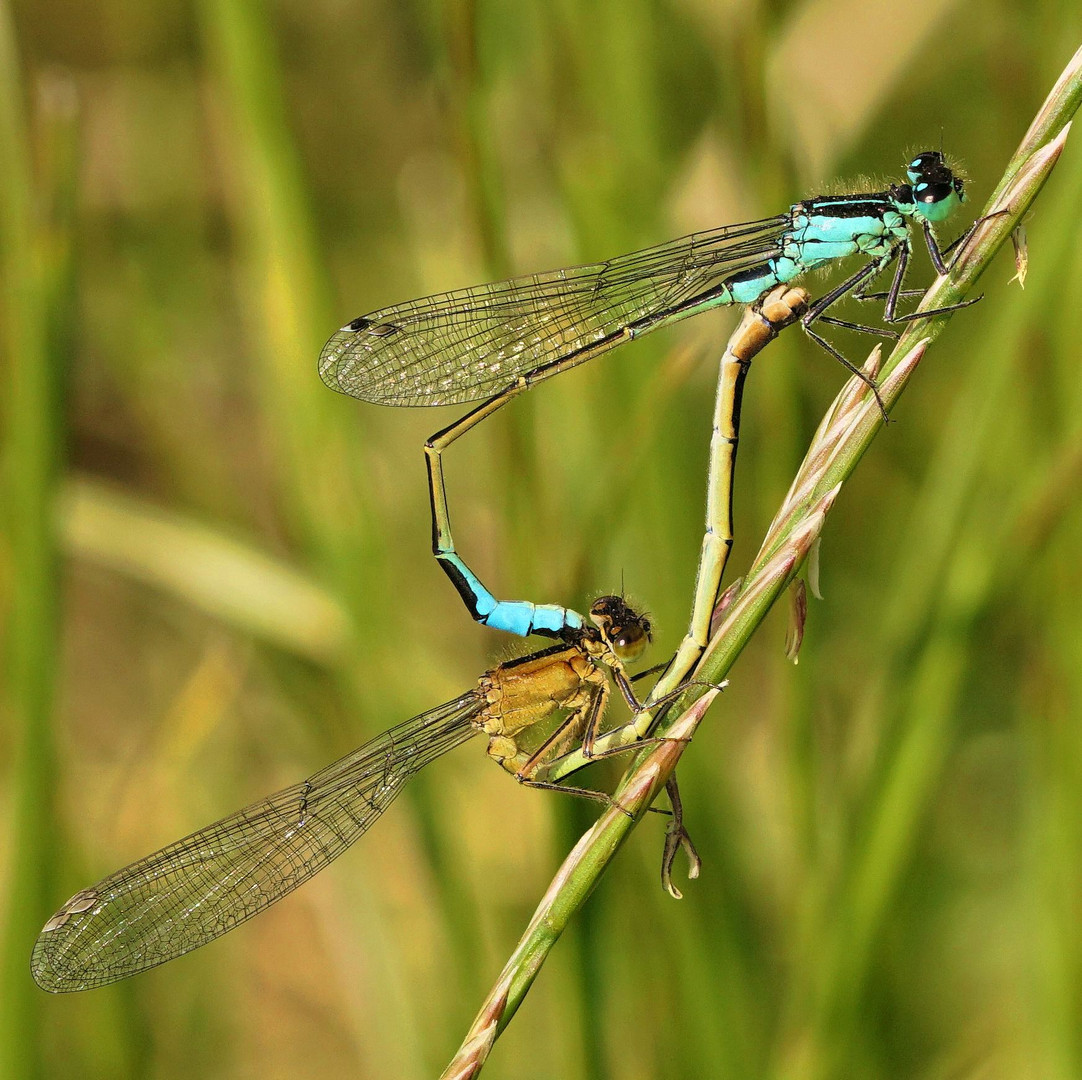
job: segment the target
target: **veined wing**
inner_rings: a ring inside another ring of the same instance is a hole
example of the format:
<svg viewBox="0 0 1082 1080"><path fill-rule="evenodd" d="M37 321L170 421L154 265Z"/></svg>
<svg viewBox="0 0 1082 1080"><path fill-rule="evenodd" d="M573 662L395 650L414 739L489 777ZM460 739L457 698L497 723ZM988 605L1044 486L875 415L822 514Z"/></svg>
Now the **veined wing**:
<svg viewBox="0 0 1082 1080"><path fill-rule="evenodd" d="M703 232L596 264L579 266L452 291L387 307L354 320L333 335L321 351L319 375L333 389L375 403L410 406L461 403L489 397L511 384L517 377L547 365L574 366L626 340L626 327L641 334L676 316L688 302L709 292L732 274L760 265L778 251L778 240L789 224L788 214ZM554 372L540 371L536 381Z"/></svg>
<svg viewBox="0 0 1082 1080"><path fill-rule="evenodd" d="M282 898L330 863L374 824L413 773L477 733L470 723L485 705L475 690L386 731L303 782L273 794L134 863L75 895L46 923L34 947L30 966L37 985L51 992L75 991L107 984L173 959L218 937Z"/></svg>

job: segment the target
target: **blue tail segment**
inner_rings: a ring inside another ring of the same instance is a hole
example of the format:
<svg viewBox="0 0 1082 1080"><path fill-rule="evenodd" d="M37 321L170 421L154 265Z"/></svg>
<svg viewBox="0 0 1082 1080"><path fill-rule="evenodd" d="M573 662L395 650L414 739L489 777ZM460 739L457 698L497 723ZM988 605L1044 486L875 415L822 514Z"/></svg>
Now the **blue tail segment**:
<svg viewBox="0 0 1082 1080"><path fill-rule="evenodd" d="M455 552L437 552L436 557L458 591L475 620L487 626L524 637L534 634L562 638L570 631L582 630L586 625L584 617L575 611L553 604L537 605L524 601L497 601Z"/></svg>

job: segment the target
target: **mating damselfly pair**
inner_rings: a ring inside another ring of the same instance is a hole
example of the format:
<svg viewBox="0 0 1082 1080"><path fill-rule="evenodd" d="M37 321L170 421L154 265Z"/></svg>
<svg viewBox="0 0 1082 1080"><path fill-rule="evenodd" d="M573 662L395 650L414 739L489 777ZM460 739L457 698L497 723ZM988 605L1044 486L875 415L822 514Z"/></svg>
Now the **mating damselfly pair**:
<svg viewBox="0 0 1082 1080"><path fill-rule="evenodd" d="M488 753L523 783L546 787L568 774L558 764L581 745L575 767L590 760L599 744L610 673L634 714L614 746L648 735L650 714L641 708L623 671L649 638L649 622L616 597L595 602L588 620L565 606L496 601L454 551L443 481L441 451L484 418L533 385L650 331L714 307L755 303L771 290L807 272L851 256L865 256L864 266L805 310L800 321L810 336L852 370L852 365L813 328L820 322L891 336L891 332L825 314L843 296L881 300L888 323L928 317L950 308L899 316L896 310L912 245L908 226L921 226L936 270L948 270L931 228L963 199L963 184L934 150L910 161L907 182L878 192L807 199L774 218L709 231L602 263L456 291L387 308L354 320L329 340L319 362L327 384L366 400L399 406L485 402L427 443L435 554L478 621L518 634L541 633L560 639L558 646L488 671L474 689L380 735L319 773L147 857L76 894L45 924L33 951L32 974L45 990L68 991L103 985L172 959L219 936L277 901L319 871L368 829L415 771L478 732L489 735ZM723 541L710 596L697 596L689 639L701 648L728 547ZM866 284L894 262L896 272L886 293L868 294ZM551 720L554 725L528 750L519 738Z"/></svg>

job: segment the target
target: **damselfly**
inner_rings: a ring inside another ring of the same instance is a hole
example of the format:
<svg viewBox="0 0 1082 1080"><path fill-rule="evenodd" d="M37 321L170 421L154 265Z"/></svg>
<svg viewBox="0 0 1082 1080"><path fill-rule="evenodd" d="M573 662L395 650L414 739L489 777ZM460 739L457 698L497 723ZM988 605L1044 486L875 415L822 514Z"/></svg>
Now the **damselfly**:
<svg viewBox="0 0 1082 1080"><path fill-rule="evenodd" d="M610 692L607 670L633 712L640 708L623 667L640 656L650 639L650 621L617 597L601 597L590 609L591 624L570 636L568 642L486 671L474 688L379 735L320 772L148 856L76 894L45 924L32 951L32 975L40 987L56 993L102 986L156 966L207 943L269 907L324 868L374 824L413 774L478 733L488 735L487 754L523 783L608 801L603 793L546 781L546 768L579 743L587 751L598 734ZM527 749L519 738L560 713L565 714L535 748Z"/></svg>
<svg viewBox="0 0 1082 1080"><path fill-rule="evenodd" d="M939 248L932 226L950 216L964 199L964 184L937 150L919 153L907 166L907 182L880 191L811 198L774 217L707 231L596 264L579 266L448 292L391 306L356 318L333 335L322 350L318 370L329 387L370 402L400 406L457 404L486 399L466 416L429 438L425 448L432 508L434 553L477 621L523 636L533 633L559 637L584 625L583 615L561 606L496 600L456 552L451 532L441 455L460 436L534 384L661 327L717 307L755 303L771 289L813 270L853 257L864 257L862 267L811 305L800 320L809 336L849 369L866 379L813 325L823 322L894 338L894 331L833 318L825 313L844 296L883 301L883 315L888 324L927 318L975 302L898 315L898 299L917 293L902 288L913 245L909 226L919 224L938 274L949 272L944 257L954 246ZM886 293L866 293L869 282L893 263L896 271Z"/></svg>

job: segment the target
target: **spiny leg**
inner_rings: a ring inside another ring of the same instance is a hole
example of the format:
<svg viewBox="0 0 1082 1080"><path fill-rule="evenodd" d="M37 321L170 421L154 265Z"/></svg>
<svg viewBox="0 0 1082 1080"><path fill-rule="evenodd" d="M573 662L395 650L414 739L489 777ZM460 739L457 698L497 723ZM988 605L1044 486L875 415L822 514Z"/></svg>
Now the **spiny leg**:
<svg viewBox="0 0 1082 1080"><path fill-rule="evenodd" d="M929 221L923 220L922 225L923 233L930 258L938 274L943 277L948 274L954 260L947 262L946 257L956 250L972 237L982 223L1010 211L1002 210L978 218L968 229L944 248L940 248ZM854 298L863 301L873 301L886 300L890 294L886 292L872 292L860 291L854 294ZM896 294L900 298L909 298L923 296L927 290L919 289L903 289Z"/></svg>
<svg viewBox="0 0 1082 1080"><path fill-rule="evenodd" d="M600 727L604 712L603 708L594 709L589 718L582 741L581 752L585 764L619 754L631 749L667 741L687 741L647 737L654 720L653 712L675 700L682 695L687 684L682 684L662 698L652 700L650 710L637 698L625 674L619 668L612 668L613 678L632 716L631 720L605 734L606 739L615 738L619 745L597 749L597 741L601 737ZM608 685L603 684L606 703L609 695Z"/></svg>
<svg viewBox="0 0 1082 1080"><path fill-rule="evenodd" d="M607 752L594 753L596 742L600 735L600 727L603 716L603 710L597 707L591 713L586 724L582 744L582 754L587 762L600 759L629 748L635 740L629 737L628 742ZM620 727L629 731L635 731L635 721L642 709L642 705L637 698L627 679L619 669L613 669L613 677L632 715L632 720ZM603 691L606 703L610 692L606 682Z"/></svg>
<svg viewBox="0 0 1082 1080"><path fill-rule="evenodd" d="M582 688L583 700L569 703L570 711L568 716L515 773L516 779L525 782L535 777L544 764L566 752L570 742L581 742L595 726L599 725L606 709L611 692L603 675L596 668L586 679Z"/></svg>
<svg viewBox="0 0 1082 1080"><path fill-rule="evenodd" d="M643 707L632 720L603 734L598 733L592 741L588 733L581 748L580 761L571 772L588 764L619 755L631 750L637 750L667 742L685 743L690 740L665 735L653 736L650 731L660 718L660 712L681 696L688 686L705 685L716 688L714 684L689 682L681 685L663 697L651 702L649 708ZM561 772L562 776L570 773Z"/></svg>
<svg viewBox="0 0 1082 1080"><path fill-rule="evenodd" d="M557 783L537 778L537 773L544 769L546 755L566 737L575 739L587 721L587 714L600 695L592 692L586 701L571 708L567 716L555 729L538 749L531 754L521 748L513 735L504 733L491 736L486 750L487 754L524 786L542 789L559 791L579 797L611 804L612 800L607 794L591 789Z"/></svg>
<svg viewBox="0 0 1082 1080"><path fill-rule="evenodd" d="M829 316L821 316L818 322L827 324L874 336L896 341L900 338L901 334L888 328L875 327Z"/></svg>
<svg viewBox="0 0 1082 1080"><path fill-rule="evenodd" d="M887 322L898 323L922 319L970 306L979 301L981 296L954 304L904 315L896 315L896 308L900 293L901 280L910 254L909 243L901 245L898 260L899 270L896 274L884 306L884 317ZM943 277L949 272L940 252L929 222L924 221L924 232L930 255L938 273Z"/></svg>
<svg viewBox="0 0 1082 1080"><path fill-rule="evenodd" d="M896 267L890 286L886 292L869 293L862 287L855 288L851 295L857 301L884 300L884 311L893 312L900 296L923 295L922 290L906 290L902 289L910 255L910 245L903 241L895 250ZM820 315L820 321L827 322L863 332L879 335L897 340L900 335L894 331L868 327Z"/></svg>
<svg viewBox="0 0 1082 1080"><path fill-rule="evenodd" d="M586 700L571 708L568 716L529 758L526 762L516 769L511 768L509 760L497 759L522 785L540 790L555 791L612 805L628 816L633 816L604 792L541 778L551 756L562 753L567 743L578 740L583 733L600 724L610 695L609 687L599 672L599 681L588 683L584 689L587 695ZM660 808L649 807L649 812L668 816L670 812ZM504 736L512 742L512 737Z"/></svg>
<svg viewBox="0 0 1082 1080"><path fill-rule="evenodd" d="M909 260L911 251L910 243L907 241L900 244L897 250L897 255L895 272L890 285L884 306L884 315L887 322L892 321L900 294Z"/></svg>
<svg viewBox="0 0 1082 1080"><path fill-rule="evenodd" d="M626 726L634 731L637 739L643 739L657 720L657 711L676 701L688 687L699 686L720 691L725 689L727 682L717 684L700 680L689 680L685 678L670 690L662 692L659 688L661 681L653 687L648 702L641 702L635 694L631 682L621 668L612 668L612 676L633 718ZM588 729L583 748L584 753L588 756L593 750L595 733ZM671 741L661 739L653 741Z"/></svg>
<svg viewBox="0 0 1082 1080"><path fill-rule="evenodd" d="M904 248L905 244L901 244L884 257L870 262L826 294L810 307L801 320L802 327L811 339L870 388L885 419L887 412L874 379L850 361L826 339L812 329L812 324L821 318L830 307L845 296L858 291L861 284L872 279L899 256L899 249ZM895 281L899 280L896 272Z"/></svg>
<svg viewBox="0 0 1082 1080"><path fill-rule="evenodd" d="M700 686L719 691L724 689L729 683L716 684L697 680L684 681L663 695L656 696L656 685L648 703L639 702L625 674L621 670L613 668L612 675L632 715L632 720L605 733L600 734L601 710L595 713L588 724L579 750L553 761L552 766L562 766L577 758L578 762L573 768L561 769L559 776L565 776L588 764L635 749L667 742L687 743L687 739L662 735L655 737L650 732L669 705L678 700L689 687Z"/></svg>
<svg viewBox="0 0 1082 1080"><path fill-rule="evenodd" d="M949 264L945 262L944 258L966 243L986 221L1011 213L1009 209L1004 208L979 217L964 233L953 241L945 248L939 249L937 241L932 230L930 222L924 221L924 233L930 256L938 271L942 275L946 275L953 263L953 258Z"/></svg>
<svg viewBox="0 0 1082 1080"><path fill-rule="evenodd" d="M962 235L949 244L946 248L940 249L929 221L923 221L923 230L927 248L932 262L940 276L948 275L955 260L951 259L949 263L944 259L968 241L985 221L1010 212L1004 208L979 218ZM887 316L888 321L896 323L923 319L967 307L979 302L984 296L979 296L950 305L916 312L900 316L893 316L893 308Z"/></svg>
<svg viewBox="0 0 1082 1080"><path fill-rule="evenodd" d="M899 297L913 294L911 290L903 290L902 286L911 251L911 245L907 239L902 241L884 257L870 262L815 303L802 319L802 325L811 338L861 380L872 390L886 422L888 416L875 381L854 365L828 341L812 329L812 324L819 320L862 332L879 333L872 328L827 317L825 311L848 293L859 300L885 297L884 320L894 324L925 319L970 306L979 301L979 297L940 307L901 315L895 314ZM861 286L870 281L893 261L897 263L889 290L885 293L868 294ZM924 220L923 229L930 256L939 274L944 276L949 272L929 222ZM948 248L948 252L974 232L972 228Z"/></svg>
<svg viewBox="0 0 1082 1080"><path fill-rule="evenodd" d="M509 749L503 753L493 753L495 740L490 740L489 754L522 782L535 786L556 786L563 790L563 783L555 783L591 764L611 756L662 742L686 742L686 739L672 739L665 736L647 737L658 710L681 696L688 685L700 685L695 683L681 685L648 708L637 701L625 676L614 668L613 674L633 713L630 721L602 734L600 727L611 692L600 670L586 680L590 700L574 707L580 708L585 719L581 728L585 733L578 749L552 757L549 750L566 731L566 722L524 763L510 748L517 750L517 743L509 736L501 736Z"/></svg>
<svg viewBox="0 0 1082 1080"><path fill-rule="evenodd" d="M926 289L900 289L902 273L898 273L888 292L867 292L859 289L853 293L853 298L862 301L885 301L884 316L886 320L894 323L911 321L970 306L978 302L981 297L963 301L957 304L901 316L895 315L897 301L902 298L919 297L925 295ZM944 276L949 273L950 266L944 258L966 241L981 223L991 217L997 216L998 212L980 219L968 230L945 248L940 249L929 222L923 221L923 232L931 260L938 274ZM823 316L820 321L842 326L852 330L876 334L897 339L899 335L891 331L881 330ZM908 262L909 248L906 244L903 258ZM902 265L902 256L898 262Z"/></svg>
<svg viewBox="0 0 1082 1080"><path fill-rule="evenodd" d="M949 263L945 263L945 257L964 245L976 232L983 223L996 217L1011 213L1008 209L1001 209L976 219L970 227L945 248L939 249L929 222L924 223L925 238L933 262L941 274L945 274L953 264L954 260ZM947 270L939 270L941 264L946 265Z"/></svg>
<svg viewBox="0 0 1082 1080"><path fill-rule="evenodd" d="M952 304L892 317L889 321L895 324L925 319L969 307L979 302L983 299L982 295Z"/></svg>
<svg viewBox="0 0 1082 1080"><path fill-rule="evenodd" d="M569 629L580 629L587 624L582 615L570 609L550 604L536 605L527 601L497 601L456 552L451 531L442 462L442 452L463 435L529 387L530 380L528 374L472 410L453 424L430 437L425 444L425 452L432 519L432 546L435 557L456 588L474 619L482 624L521 636L538 634L562 638Z"/></svg>

